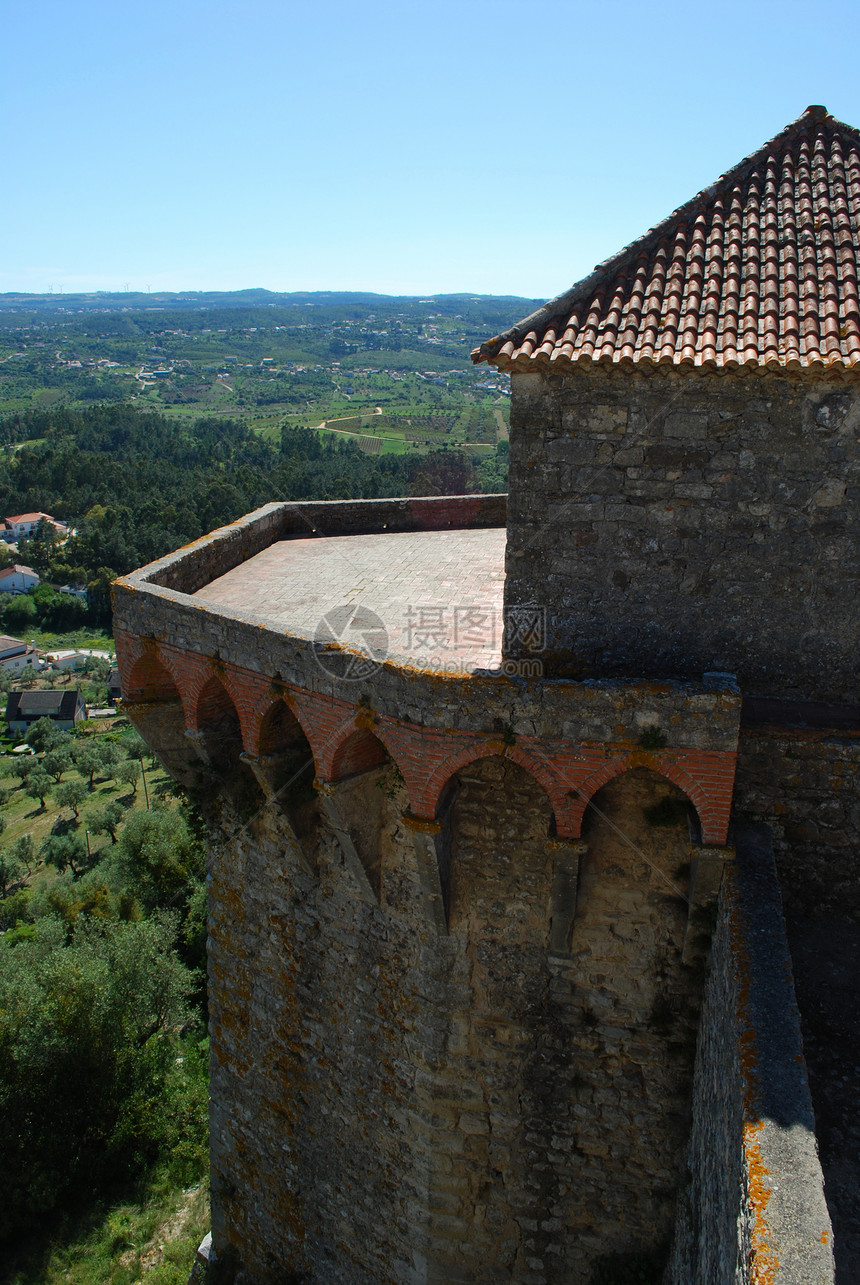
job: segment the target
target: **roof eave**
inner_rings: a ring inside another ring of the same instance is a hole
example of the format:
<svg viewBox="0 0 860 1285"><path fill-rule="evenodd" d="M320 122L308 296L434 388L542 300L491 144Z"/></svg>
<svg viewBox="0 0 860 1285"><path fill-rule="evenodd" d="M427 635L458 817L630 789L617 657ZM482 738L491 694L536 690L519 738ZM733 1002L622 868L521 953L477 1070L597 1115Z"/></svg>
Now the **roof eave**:
<svg viewBox="0 0 860 1285"><path fill-rule="evenodd" d="M471 359L476 365L483 361L505 368L510 368L510 362L496 360L502 347L512 341L517 348L523 337L533 330L538 334L556 317L569 314L575 304L589 294L634 255L646 253L678 222L698 213L720 188L741 178L758 164L767 153L803 125L826 119L835 127L850 133L860 142L860 131L832 116L823 106L812 105L781 131L736 164L642 235L596 266L588 275L507 330L487 340L471 352Z"/></svg>

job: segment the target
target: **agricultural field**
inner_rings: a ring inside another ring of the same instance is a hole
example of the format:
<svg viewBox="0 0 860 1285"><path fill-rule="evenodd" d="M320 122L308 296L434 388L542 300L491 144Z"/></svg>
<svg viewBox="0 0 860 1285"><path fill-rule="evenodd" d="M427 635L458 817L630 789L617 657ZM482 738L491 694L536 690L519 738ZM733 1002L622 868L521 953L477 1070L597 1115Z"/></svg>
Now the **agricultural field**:
<svg viewBox="0 0 860 1285"><path fill-rule="evenodd" d="M186 421L202 416L239 418L265 437L274 438L284 425L352 433L361 450L382 455L457 446L479 456L507 435L509 380L490 368L471 364L470 349L533 310L537 300L461 295L424 299L341 294L277 295L258 291L209 296L161 295L3 296L0 300L0 414L124 401ZM336 421L360 419L360 433L338 426Z"/></svg>

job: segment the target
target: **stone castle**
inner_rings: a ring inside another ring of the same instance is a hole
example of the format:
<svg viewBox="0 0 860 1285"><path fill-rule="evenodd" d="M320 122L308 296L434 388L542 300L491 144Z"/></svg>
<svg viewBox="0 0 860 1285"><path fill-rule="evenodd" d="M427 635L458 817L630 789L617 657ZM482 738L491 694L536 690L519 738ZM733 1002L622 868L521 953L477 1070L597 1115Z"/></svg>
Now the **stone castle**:
<svg viewBox="0 0 860 1285"><path fill-rule="evenodd" d="M253 1285L420 1285L436 1282L584 1285L613 1262L667 1263L667 1283L834 1281L833 1234L825 1201L783 915L860 916L856 592L860 519L860 134L816 107L578 285L472 355L510 372L512 397L509 495L270 505L115 584L113 609L126 709L167 767L201 802L210 830L211 1183L214 1252Z"/></svg>

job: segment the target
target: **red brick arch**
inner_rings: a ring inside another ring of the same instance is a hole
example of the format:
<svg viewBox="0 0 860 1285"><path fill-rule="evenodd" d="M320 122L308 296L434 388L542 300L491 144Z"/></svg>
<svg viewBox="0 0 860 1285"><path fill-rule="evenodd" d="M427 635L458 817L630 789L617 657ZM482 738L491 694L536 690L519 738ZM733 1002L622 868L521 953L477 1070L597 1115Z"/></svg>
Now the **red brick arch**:
<svg viewBox="0 0 860 1285"><path fill-rule="evenodd" d="M335 781L349 772L348 756L351 744L359 737L367 736L378 742L384 751L406 777L398 761L398 746L396 738L387 734L385 726L375 720L372 725L368 724L364 715L359 713L345 719L329 733L319 751L317 772L321 779ZM380 757L373 762L368 748L367 756L360 753L352 770L360 771L384 760Z"/></svg>
<svg viewBox="0 0 860 1285"><path fill-rule="evenodd" d="M287 743L294 742L297 738L295 733L307 741L306 733L289 701L283 695L272 699L270 695L267 706L260 702L254 707L248 739L248 752L263 754L276 752L285 745L285 735L288 739Z"/></svg>
<svg viewBox="0 0 860 1285"><path fill-rule="evenodd" d="M195 691L193 709L194 729L199 732L205 732L221 723L225 717L235 717L241 729L241 722L234 698L222 676L213 670Z"/></svg>
<svg viewBox="0 0 860 1285"><path fill-rule="evenodd" d="M579 797L572 801L571 814L575 817L576 831L574 837L579 837L583 817L589 803L598 790L614 778L638 767L644 767L666 778L681 788L696 810L704 831L705 827L705 815L711 812L708 799L701 788L691 776L675 763L658 755L645 755L640 751L635 753L608 759L601 767L578 785L577 792Z"/></svg>
<svg viewBox="0 0 860 1285"><path fill-rule="evenodd" d="M193 717L199 690L211 672L211 665L203 657L159 644L150 639L132 639L118 636L116 641L123 691L128 701L163 700L166 693L177 693L181 701L186 728L194 727ZM160 683L162 695L158 694ZM164 683L165 674L169 681Z"/></svg>
<svg viewBox="0 0 860 1285"><path fill-rule="evenodd" d="M413 816L434 820L445 785L460 768L486 756L505 755L532 775L549 796L559 838L578 838L586 805L596 791L614 777L635 766L648 767L680 787L698 812L705 844L725 845L727 839L736 761L736 750L669 747L652 753L628 744L546 741L521 736L514 745L504 745L500 738L467 731L444 730L402 722L322 693L289 687L276 697L271 680L258 673L148 638L139 638L117 630L116 644L124 691L129 701L164 698L178 691L187 729L199 732L199 704L205 685L214 677L222 684L238 716L245 751L259 754L266 723L281 699L289 706L310 745L319 780L334 780L344 773L349 742L355 750L362 732L366 733L364 748L372 759L370 735L381 743L404 777Z"/></svg>
<svg viewBox="0 0 860 1285"><path fill-rule="evenodd" d="M332 760L331 779L336 780L365 771L385 763L389 757L389 752L383 741L374 730L359 726L341 740Z"/></svg>
<svg viewBox="0 0 860 1285"><path fill-rule="evenodd" d="M474 762L493 757L506 758L520 767L542 788L548 799L555 823L558 829L560 810L563 817L564 803L558 787L559 783L546 762L537 756L515 745L496 748L484 741L465 746L456 754L446 759L432 774L423 791L425 806L433 810L418 815L436 815L448 784L456 772Z"/></svg>
<svg viewBox="0 0 860 1285"><path fill-rule="evenodd" d="M178 698L180 694L173 674L155 649L144 653L126 668L126 672L122 674L122 686L125 699L134 702L155 702Z"/></svg>

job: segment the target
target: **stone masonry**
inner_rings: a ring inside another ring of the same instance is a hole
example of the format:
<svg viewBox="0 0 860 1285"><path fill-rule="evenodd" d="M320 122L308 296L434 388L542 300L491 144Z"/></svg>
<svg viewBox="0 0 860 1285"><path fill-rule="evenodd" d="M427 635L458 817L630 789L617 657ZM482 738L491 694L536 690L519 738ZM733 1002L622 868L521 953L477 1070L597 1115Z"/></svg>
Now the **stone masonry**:
<svg viewBox="0 0 860 1285"><path fill-rule="evenodd" d="M546 603L556 673L689 677L711 669L733 672L745 692L855 702L857 686L856 595L860 565L860 397L854 382L783 374L651 372L579 366L569 371L512 370L512 418L506 603Z"/></svg>

